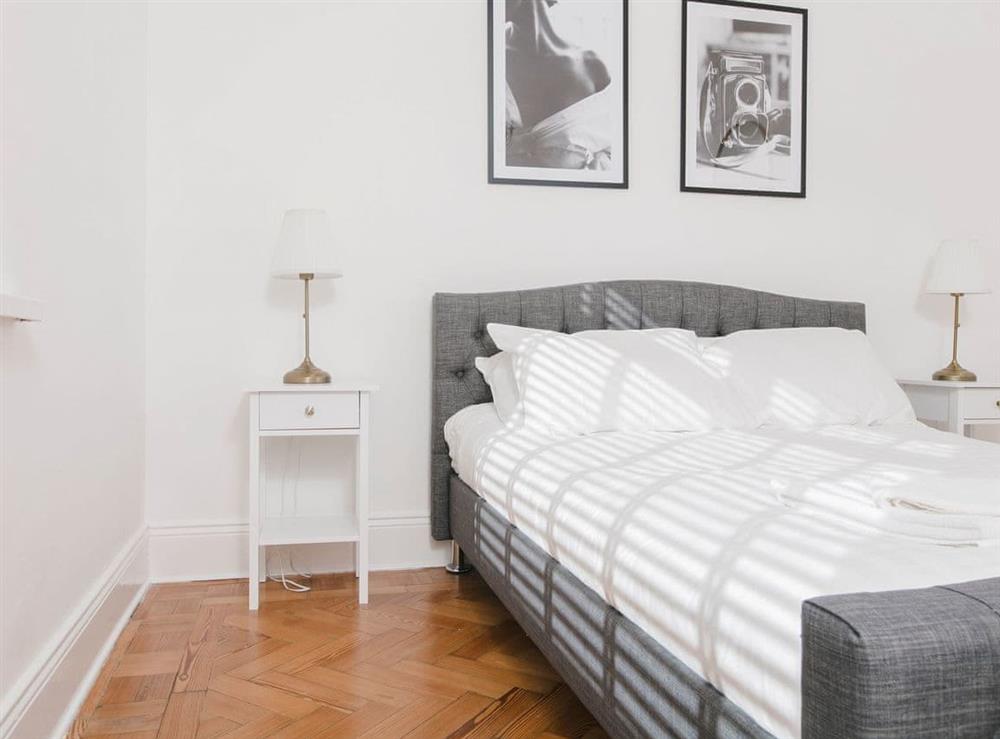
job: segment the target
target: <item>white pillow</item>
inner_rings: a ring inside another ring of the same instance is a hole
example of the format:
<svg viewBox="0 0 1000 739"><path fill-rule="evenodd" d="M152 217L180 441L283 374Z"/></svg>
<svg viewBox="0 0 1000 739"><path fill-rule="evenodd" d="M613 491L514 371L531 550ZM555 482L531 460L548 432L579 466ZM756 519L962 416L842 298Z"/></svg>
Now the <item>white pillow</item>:
<svg viewBox="0 0 1000 739"><path fill-rule="evenodd" d="M513 356L510 352L501 351L489 357L477 357L474 363L476 368L483 376L486 383L490 386L497 415L504 424L511 424L517 419L520 397L514 375Z"/></svg>
<svg viewBox="0 0 1000 739"><path fill-rule="evenodd" d="M704 359L718 368L733 386L753 415L757 425L799 428L841 424L864 425L913 421L914 414L908 399L876 356L866 336L860 331L835 328L789 328L739 331L713 341L703 352Z"/></svg>
<svg viewBox="0 0 1000 739"><path fill-rule="evenodd" d="M590 331L568 334L490 323L487 328L498 349L511 353L513 372L521 400L515 415L527 427L565 435L615 430L642 431L686 431L747 426L751 421L717 371L703 360L693 332L677 329L623 330Z"/></svg>

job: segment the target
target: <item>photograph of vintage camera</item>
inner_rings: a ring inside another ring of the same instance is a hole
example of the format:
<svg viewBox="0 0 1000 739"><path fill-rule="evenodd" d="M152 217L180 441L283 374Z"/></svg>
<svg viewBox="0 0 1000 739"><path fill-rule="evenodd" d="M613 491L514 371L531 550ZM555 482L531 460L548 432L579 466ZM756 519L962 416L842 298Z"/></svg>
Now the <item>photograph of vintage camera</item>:
<svg viewBox="0 0 1000 739"><path fill-rule="evenodd" d="M712 50L709 55L701 93L700 115L703 142L709 156L724 157L745 154L767 143L772 126L782 115L782 109L772 107L772 99L764 69L764 57L759 54L738 51Z"/></svg>
<svg viewBox="0 0 1000 739"><path fill-rule="evenodd" d="M684 0L683 70L684 108L682 115L682 189L724 192L804 196L804 169L805 11L800 9L707 0Z"/></svg>

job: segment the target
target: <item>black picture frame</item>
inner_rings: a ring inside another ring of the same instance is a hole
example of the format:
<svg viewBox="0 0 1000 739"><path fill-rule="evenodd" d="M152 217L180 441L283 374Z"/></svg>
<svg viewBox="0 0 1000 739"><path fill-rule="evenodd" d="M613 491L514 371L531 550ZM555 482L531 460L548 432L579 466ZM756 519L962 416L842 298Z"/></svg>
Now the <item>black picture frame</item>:
<svg viewBox="0 0 1000 739"><path fill-rule="evenodd" d="M621 180L612 182L585 181L564 179L537 179L522 177L497 176L494 151L495 141L494 64L494 14L494 5L505 0L487 0L487 112L488 124L487 129L488 175L487 180L489 184L502 184L625 189L629 188L629 165L628 132L629 124L628 107L628 67L629 53L628 48L629 26L628 8L629 0L619 0L622 8L622 47L621 72L622 98L622 140L621 144L622 158Z"/></svg>
<svg viewBox="0 0 1000 739"><path fill-rule="evenodd" d="M685 192L710 193L795 198L805 198L807 177L807 87L808 45L808 9L733 0L682 0L681 44L680 167L680 191ZM801 46L800 55L801 83L799 101L800 110L799 153L799 186L797 190L773 190L693 185L688 183L688 77L689 7L695 5L710 5L766 11L784 14L795 14L801 17Z"/></svg>

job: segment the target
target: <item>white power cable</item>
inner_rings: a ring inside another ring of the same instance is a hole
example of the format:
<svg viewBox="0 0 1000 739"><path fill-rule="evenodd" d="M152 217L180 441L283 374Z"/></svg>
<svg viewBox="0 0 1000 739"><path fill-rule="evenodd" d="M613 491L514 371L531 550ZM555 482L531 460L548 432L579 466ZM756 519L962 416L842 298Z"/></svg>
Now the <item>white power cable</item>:
<svg viewBox="0 0 1000 739"><path fill-rule="evenodd" d="M311 574L304 574L297 571L291 561L291 556L288 552L287 548L283 547L279 553L279 560L280 576L268 575L268 579L275 582L281 582L284 588L289 591L296 592L307 592L311 590L310 586L299 583L289 577L285 571L285 555L287 555L289 560L289 568L295 574L308 579L311 578Z"/></svg>
<svg viewBox="0 0 1000 739"><path fill-rule="evenodd" d="M280 576L270 576L268 567L269 553L265 558L265 572L269 580L281 583L286 590L294 592L305 592L310 591L311 587L295 581L285 572L285 559L287 555L288 567L292 574L309 580L313 576L308 571L303 572L296 568L290 552L287 547L282 547L278 553ZM279 515L284 517L285 511L287 473L289 465L289 459L293 445L297 447L296 474L292 490L293 508L294 513L297 514L298 494L298 482L301 476L301 464L302 452L301 445L294 445L294 439L289 438L284 457L279 491L280 495Z"/></svg>

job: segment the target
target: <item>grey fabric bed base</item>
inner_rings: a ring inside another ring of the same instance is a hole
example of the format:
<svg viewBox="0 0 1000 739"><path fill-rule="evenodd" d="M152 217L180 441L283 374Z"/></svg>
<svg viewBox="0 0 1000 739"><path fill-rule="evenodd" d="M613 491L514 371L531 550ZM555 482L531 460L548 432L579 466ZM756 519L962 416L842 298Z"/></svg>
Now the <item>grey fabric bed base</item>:
<svg viewBox="0 0 1000 739"><path fill-rule="evenodd" d="M803 603L803 739L992 739L1000 735L1000 578L917 590L825 596ZM599 596L501 516L456 475L449 476L452 533L467 558L599 722L612 736L699 739L774 739L737 706Z"/></svg>

